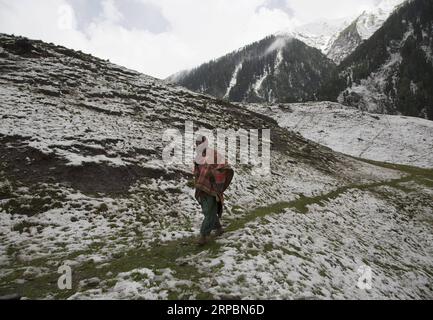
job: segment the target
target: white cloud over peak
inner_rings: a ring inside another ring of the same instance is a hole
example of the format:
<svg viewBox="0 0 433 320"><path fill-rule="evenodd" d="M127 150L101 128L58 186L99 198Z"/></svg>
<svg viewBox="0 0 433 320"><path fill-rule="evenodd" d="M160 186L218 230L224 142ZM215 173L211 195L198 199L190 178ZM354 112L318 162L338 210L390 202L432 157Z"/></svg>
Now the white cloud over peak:
<svg viewBox="0 0 433 320"><path fill-rule="evenodd" d="M173 73L196 66L204 62L218 57L280 30L286 29L321 18L338 18L359 13L364 9L374 4L375 0L179 0L90 0L0 0L0 32L25 36L58 44L75 49L80 50L156 77L164 78Z"/></svg>

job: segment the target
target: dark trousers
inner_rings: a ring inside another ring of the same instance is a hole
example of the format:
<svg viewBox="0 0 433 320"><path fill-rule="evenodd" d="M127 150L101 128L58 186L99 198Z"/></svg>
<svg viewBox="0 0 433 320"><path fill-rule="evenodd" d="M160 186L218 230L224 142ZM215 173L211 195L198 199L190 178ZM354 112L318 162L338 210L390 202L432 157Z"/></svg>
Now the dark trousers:
<svg viewBox="0 0 433 320"><path fill-rule="evenodd" d="M202 211L204 218L201 228L201 236L209 236L213 230L220 229L222 227L218 216L218 203L215 197L207 195L201 198L201 203Z"/></svg>

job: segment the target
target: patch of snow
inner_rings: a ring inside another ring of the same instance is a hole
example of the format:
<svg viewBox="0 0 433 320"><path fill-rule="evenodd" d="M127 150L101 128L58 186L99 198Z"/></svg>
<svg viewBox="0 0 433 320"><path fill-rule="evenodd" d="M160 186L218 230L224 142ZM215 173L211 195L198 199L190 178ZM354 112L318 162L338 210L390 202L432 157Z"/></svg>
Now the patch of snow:
<svg viewBox="0 0 433 320"><path fill-rule="evenodd" d="M237 82L237 79L239 72L242 68L242 62L236 66L230 82L225 95L224 94L224 98L228 98L232 89L236 86Z"/></svg>
<svg viewBox="0 0 433 320"><path fill-rule="evenodd" d="M267 69L265 69L263 73L256 81L253 85L253 89L256 94L260 97L261 96L260 92L259 92L261 88L263 83L269 75L269 73Z"/></svg>
<svg viewBox="0 0 433 320"><path fill-rule="evenodd" d="M426 60L433 64L433 55L432 50L430 46L421 46L421 47L425 54L426 58Z"/></svg>
<svg viewBox="0 0 433 320"><path fill-rule="evenodd" d="M274 68L274 72L277 73L279 72L279 69L281 65L282 64L284 59L283 54L283 50L281 49L277 52L276 59Z"/></svg>
<svg viewBox="0 0 433 320"><path fill-rule="evenodd" d="M75 153L69 152L62 150L57 150L57 154L62 156L66 160L68 161L67 166L81 166L85 163L107 163L113 166L121 167L127 165L127 163L123 161L120 157L112 158L108 157L104 155L90 156L83 156Z"/></svg>
<svg viewBox="0 0 433 320"><path fill-rule="evenodd" d="M169 269L155 270L151 270L146 268L142 268L119 274L115 279L116 283L113 287L109 287L103 290L101 288L78 292L68 299L71 300L84 300L82 299L105 300L134 299L135 300L141 299L146 300L166 300L168 297L168 292L179 292L182 286L193 286L192 282L190 281L176 279L173 275L173 271ZM101 282L99 286L106 287L106 282Z"/></svg>
<svg viewBox="0 0 433 320"><path fill-rule="evenodd" d="M417 87L416 83L412 82L414 81L412 79L410 85L410 89L412 93L412 94L416 94L418 90L418 85Z"/></svg>

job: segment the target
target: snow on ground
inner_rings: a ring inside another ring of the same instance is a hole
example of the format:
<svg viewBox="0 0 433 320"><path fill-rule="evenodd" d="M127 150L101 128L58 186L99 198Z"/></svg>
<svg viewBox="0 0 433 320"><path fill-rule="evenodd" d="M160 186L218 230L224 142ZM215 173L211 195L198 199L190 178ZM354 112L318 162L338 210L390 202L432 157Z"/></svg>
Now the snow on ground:
<svg viewBox="0 0 433 320"><path fill-rule="evenodd" d="M0 35L0 47L8 48L0 56L0 207L0 294L19 293L26 298L99 298L122 299L130 298L161 299L176 297L197 298L204 294L209 298L220 295L219 291L210 291L200 286L201 273L190 266L184 271L171 256L184 259L196 250L189 244L198 233L202 215L194 197L190 165L169 165L162 162L163 130L170 128L183 129L186 120L195 122L198 127L230 129L270 128L272 133L272 151L271 176L255 175L252 166L234 165L236 175L228 192L223 224L232 228L229 239L250 230L242 227L248 222L256 223L255 210L272 213L274 206L280 203L296 202L330 193L350 185L361 185L407 178L407 173L376 166L341 155L279 127L272 119L258 115L244 109L184 90L92 57L38 42L29 56L22 56L13 37ZM64 263L71 265L80 277L71 292L59 292L56 286L58 266ZM277 232L290 232L293 228L280 223ZM315 235L317 231L311 226L305 232ZM360 220L362 228L369 229L366 221ZM279 113L280 120L288 118L286 113ZM158 257L165 250L169 250L167 256ZM339 259L329 251L329 259ZM200 256L206 256L207 251L202 249ZM248 291L243 298L252 296ZM348 232L342 225L341 232ZM211 266L217 261L212 257ZM430 219L426 210L425 219ZM249 270L245 259L245 270Z"/></svg>
<svg viewBox="0 0 433 320"><path fill-rule="evenodd" d="M155 272L147 268L143 268L119 274L112 280L115 284L113 287L105 291L100 288L106 286L107 282L101 282L100 279L95 279L95 285L101 287L93 289L85 289L90 286L85 282L80 284L82 292L77 293L69 298L71 300L84 300L88 299L99 300L108 300L131 299L136 300L140 299L149 300L164 300L168 299L170 290L175 291L176 287L185 286L192 286L191 281L177 279L173 276L173 272L169 269L157 270Z"/></svg>
<svg viewBox="0 0 433 320"><path fill-rule="evenodd" d="M129 247L148 247L155 243L190 237L196 234L201 220L200 209L194 198L194 191L190 184L190 166L170 167L162 162L163 132L165 128L182 127L188 119L210 127L231 125L236 128L244 124L246 128L263 126L243 123L234 125L235 119L226 113L210 112L203 116L200 108L218 108L212 100L175 87L168 86L151 78L93 58L64 50L38 44L36 50L45 52L46 58L25 58L8 53L1 57L0 62L4 71L0 76L0 134L2 153L0 204L0 247L1 279L17 273L16 280L22 282L29 264L55 265L72 256L81 263L91 260L106 261L123 252ZM232 189L227 196L227 217L242 216L251 207L271 204L282 198L295 199L295 193L316 194L345 182L345 178L325 174L307 164L284 166L290 159L275 152L273 170L278 174L265 181L258 176L252 180L249 167L238 170ZM14 42L13 37L1 36L4 43ZM291 170L295 178L285 176L285 170Z"/></svg>
<svg viewBox="0 0 433 320"><path fill-rule="evenodd" d="M199 272L195 282L180 280L170 271L156 270L163 275L156 279L152 270L136 270L122 274L102 285L102 289L85 290L70 299L91 298L95 299L130 298L144 298L165 299L168 292L184 292L196 287L215 298L228 299L422 299L433 299L433 259L433 237L432 233L433 209L430 190L419 184L411 182L390 186L384 185L364 191L355 188L309 205L307 214L289 208L280 214L271 214L247 224L244 228L236 230L217 242L218 250L206 250L179 258L175 262L181 265L194 266ZM359 279L367 271L365 284Z"/></svg>
<svg viewBox="0 0 433 320"><path fill-rule="evenodd" d="M395 198L385 198L396 191L388 187L370 191L350 190L334 199L309 206L309 212L305 215L291 209L280 215L272 215L249 224L244 228L219 241L223 247L215 254L209 253L188 259L208 276L202 286L215 296L229 296L250 299L428 299L433 297L432 271L433 267L433 238L432 233L433 209L431 204L425 208L425 203L414 201L411 196L401 193L402 200L406 196L404 204L414 209L412 216L403 212ZM372 268L371 290L365 290L358 287L361 268ZM432 199L427 194L423 194L424 202ZM415 193L422 190L414 189Z"/></svg>
<svg viewBox="0 0 433 320"><path fill-rule="evenodd" d="M300 133L306 138L328 147L338 152L361 158L392 163L402 164L433 169L433 122L418 118L399 116L372 114L334 103L326 102L268 106L250 105L249 109L275 118L281 126Z"/></svg>

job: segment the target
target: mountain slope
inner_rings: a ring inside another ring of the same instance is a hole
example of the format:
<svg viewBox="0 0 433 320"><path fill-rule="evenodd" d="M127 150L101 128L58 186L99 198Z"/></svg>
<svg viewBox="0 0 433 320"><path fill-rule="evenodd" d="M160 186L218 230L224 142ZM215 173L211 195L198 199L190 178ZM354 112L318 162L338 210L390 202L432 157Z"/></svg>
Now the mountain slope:
<svg viewBox="0 0 433 320"><path fill-rule="evenodd" d="M0 34L0 296L13 293L32 299L83 299L87 298L138 299L317 298L341 299L346 298L426 298L432 296L432 234L431 171L368 163L339 154L278 126L275 120L246 109L180 88L79 52L40 42ZM234 164L236 176L228 192L223 223L227 230L226 235L203 248L197 248L193 242L203 217L195 200L190 164L178 165L162 162L162 152L167 143L163 137L166 129L183 129L186 121L193 121L197 128L220 129L271 129L271 175L264 175L251 165ZM371 291L353 290L359 275L357 270L366 265L374 270L374 284ZM68 265L73 269L72 289L62 291L57 286L59 266Z"/></svg>
<svg viewBox="0 0 433 320"><path fill-rule="evenodd" d="M371 7L355 17L348 17L343 19L329 20L320 20L289 30L280 31L275 35L286 35L297 39L312 47L319 49L332 60L338 64L351 53L365 40L369 39L383 24L394 11L407 0L381 0Z"/></svg>
<svg viewBox="0 0 433 320"><path fill-rule="evenodd" d="M357 24L357 19L354 22L341 32L332 44L328 52L327 51L328 57L338 64L340 63L361 44L363 40L360 35L358 31Z"/></svg>
<svg viewBox="0 0 433 320"><path fill-rule="evenodd" d="M300 41L286 36L272 36L237 51L185 73L177 75L168 79L180 85L197 92L209 94L219 98L225 98L231 101L240 102L293 102L309 100L316 100L316 90L330 79L332 73L336 66L322 54L319 50L309 47Z"/></svg>
<svg viewBox="0 0 433 320"><path fill-rule="evenodd" d="M433 43L433 5L431 1L421 0L414 0L397 10L386 22L381 29L365 42L339 66L339 74L335 80L325 87L322 98L334 100L339 96L338 100L343 103L373 112L397 114L433 119L433 61L432 57Z"/></svg>
<svg viewBox="0 0 433 320"><path fill-rule="evenodd" d="M382 0L377 5L370 9L365 11L358 17L345 29L338 34L326 52L327 56L338 64L340 63L348 56L364 41L370 38L385 22L394 11L407 0Z"/></svg>

